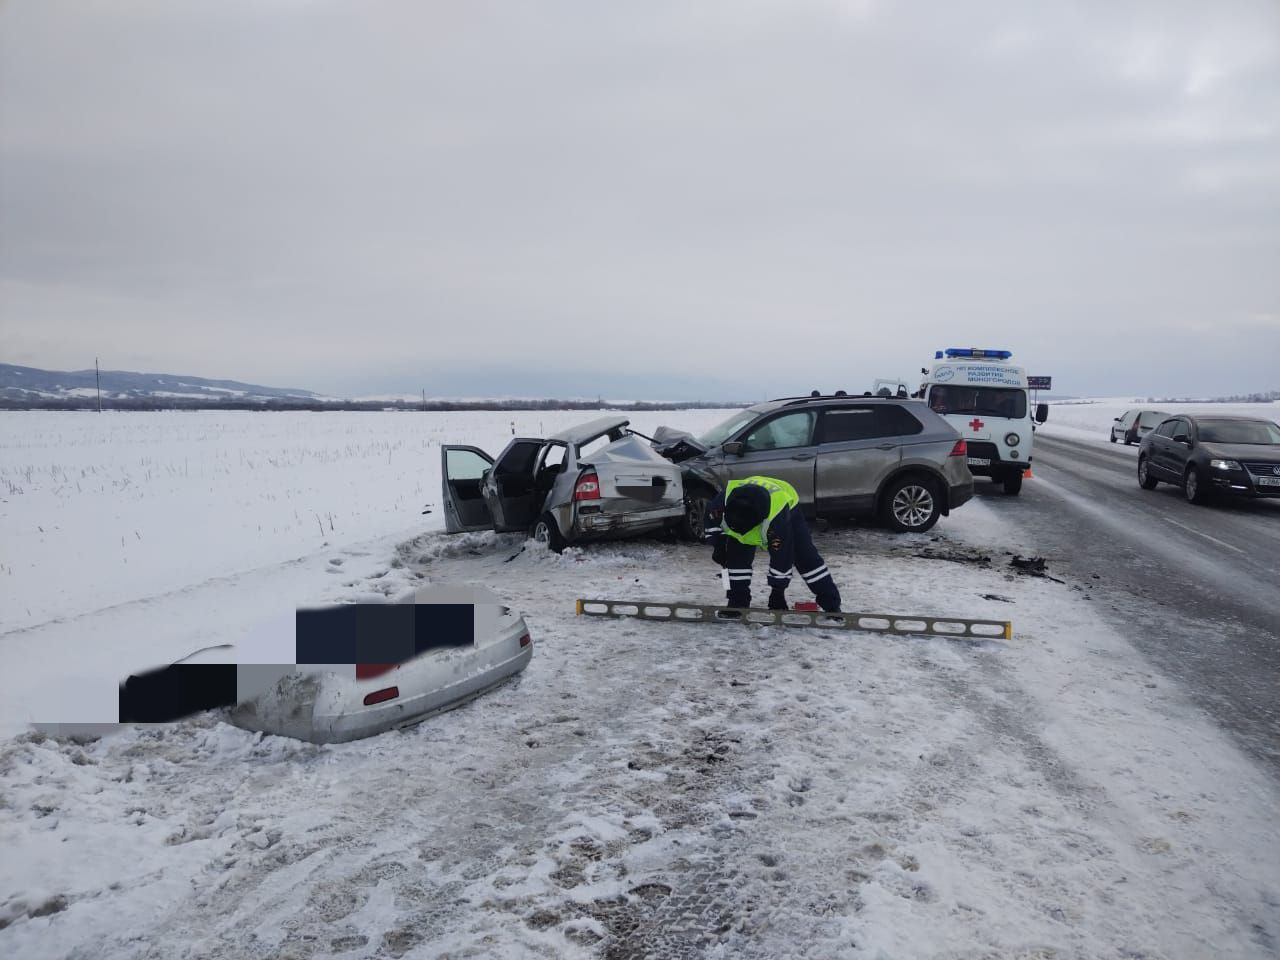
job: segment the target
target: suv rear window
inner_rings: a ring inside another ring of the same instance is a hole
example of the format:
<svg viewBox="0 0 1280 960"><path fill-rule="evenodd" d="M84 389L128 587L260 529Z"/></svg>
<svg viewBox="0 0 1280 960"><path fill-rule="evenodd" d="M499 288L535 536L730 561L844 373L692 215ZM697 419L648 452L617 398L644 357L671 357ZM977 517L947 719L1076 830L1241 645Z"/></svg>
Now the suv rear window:
<svg viewBox="0 0 1280 960"><path fill-rule="evenodd" d="M902 407L890 404L850 408L827 409L823 415L819 443L833 443L918 434L923 430L921 423Z"/></svg>
<svg viewBox="0 0 1280 960"><path fill-rule="evenodd" d="M931 409L940 414L977 415L1015 419L1021 419L1027 415L1027 400L1025 390L1015 389L934 384L930 389L929 402Z"/></svg>

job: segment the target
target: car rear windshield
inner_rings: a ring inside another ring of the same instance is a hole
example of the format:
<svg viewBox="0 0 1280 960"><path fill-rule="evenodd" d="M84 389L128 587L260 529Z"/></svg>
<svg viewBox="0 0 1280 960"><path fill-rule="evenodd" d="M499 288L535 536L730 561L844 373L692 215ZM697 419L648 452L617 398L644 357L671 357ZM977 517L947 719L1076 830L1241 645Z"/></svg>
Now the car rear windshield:
<svg viewBox="0 0 1280 960"><path fill-rule="evenodd" d="M940 414L971 414L1014 419L1020 419L1026 416L1027 402L1025 390L1015 389L934 384L930 389L929 402L931 409Z"/></svg>
<svg viewBox="0 0 1280 960"><path fill-rule="evenodd" d="M1252 444L1263 445L1280 444L1280 427L1273 423L1261 421L1199 420L1198 425L1199 439L1204 442L1230 444Z"/></svg>
<svg viewBox="0 0 1280 960"><path fill-rule="evenodd" d="M701 443L709 448L717 446L739 430L757 418L760 414L750 411L743 411L730 417L698 438Z"/></svg>
<svg viewBox="0 0 1280 960"><path fill-rule="evenodd" d="M1140 414L1138 419L1140 427L1155 427L1169 417L1167 413L1155 411L1146 411Z"/></svg>

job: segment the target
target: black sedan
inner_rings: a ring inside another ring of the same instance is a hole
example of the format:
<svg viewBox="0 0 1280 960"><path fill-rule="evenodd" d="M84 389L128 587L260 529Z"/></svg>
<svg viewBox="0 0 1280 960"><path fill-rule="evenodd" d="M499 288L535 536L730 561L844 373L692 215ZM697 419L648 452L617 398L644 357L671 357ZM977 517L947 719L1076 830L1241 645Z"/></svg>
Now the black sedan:
<svg viewBox="0 0 1280 960"><path fill-rule="evenodd" d="M1184 415L1167 419L1143 438L1139 448L1138 480L1143 489L1154 489L1160 481L1182 486L1187 500L1197 504L1206 502L1216 493L1258 497L1280 497L1280 426L1271 421L1235 416L1205 415Z"/></svg>

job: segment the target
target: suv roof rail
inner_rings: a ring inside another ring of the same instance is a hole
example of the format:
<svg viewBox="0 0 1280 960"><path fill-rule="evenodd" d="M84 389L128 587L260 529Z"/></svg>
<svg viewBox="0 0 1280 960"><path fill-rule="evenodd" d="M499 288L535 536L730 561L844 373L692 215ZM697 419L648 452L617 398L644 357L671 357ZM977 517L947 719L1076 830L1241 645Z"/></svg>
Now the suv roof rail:
<svg viewBox="0 0 1280 960"><path fill-rule="evenodd" d="M783 397L775 398L768 402L785 402L789 405L796 405L814 401L831 400L865 399L869 397L873 399L887 399L883 397L876 397L869 393L857 394L851 394L844 391L840 391L833 394L811 395L796 397Z"/></svg>

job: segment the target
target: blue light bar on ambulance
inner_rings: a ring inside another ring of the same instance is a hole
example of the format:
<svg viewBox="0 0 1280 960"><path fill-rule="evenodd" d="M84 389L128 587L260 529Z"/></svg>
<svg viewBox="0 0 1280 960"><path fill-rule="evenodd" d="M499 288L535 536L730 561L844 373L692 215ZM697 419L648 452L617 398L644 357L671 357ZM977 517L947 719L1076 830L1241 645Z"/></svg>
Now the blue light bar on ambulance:
<svg viewBox="0 0 1280 960"><path fill-rule="evenodd" d="M950 359L967 358L994 359L1006 360L1012 358L1012 352L1007 350L996 350L972 348L949 348L944 351L937 351L934 359L941 359L945 356Z"/></svg>

